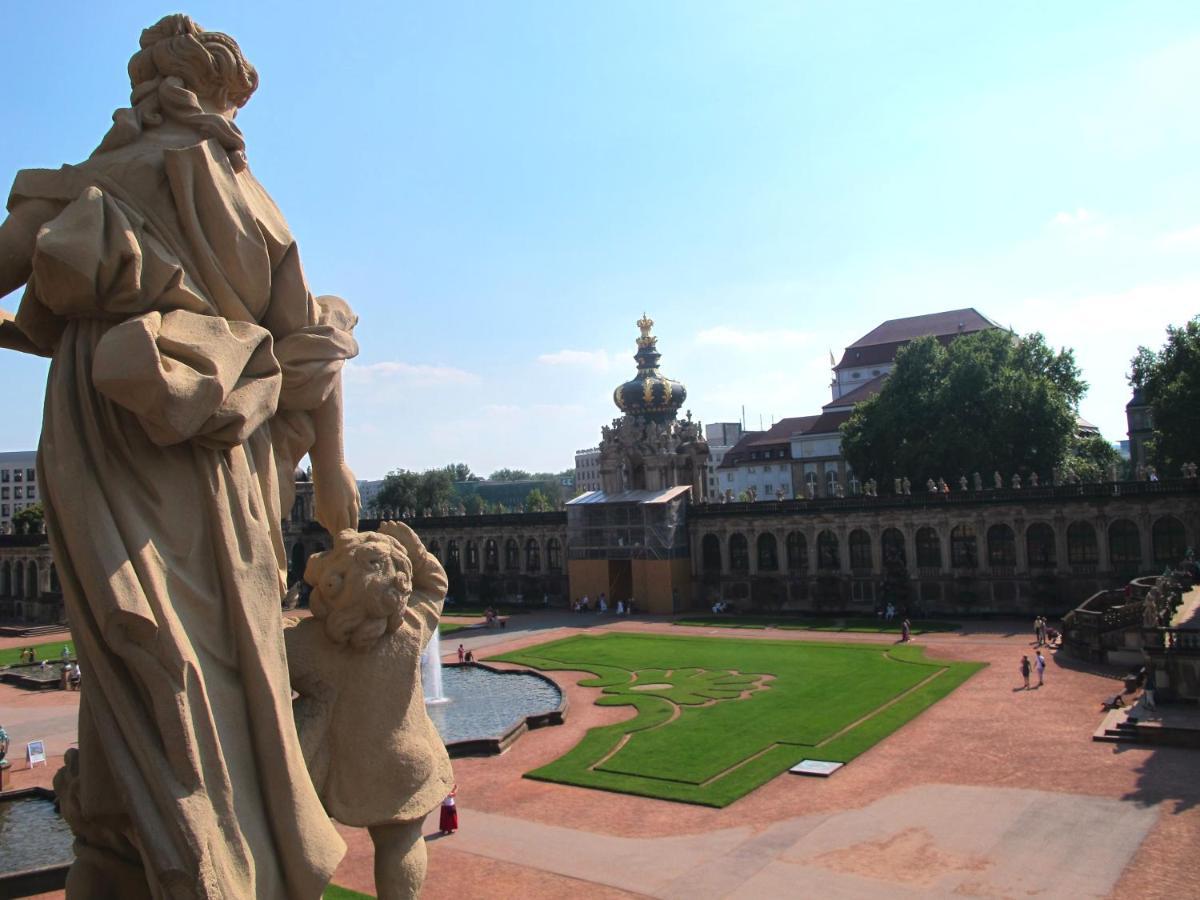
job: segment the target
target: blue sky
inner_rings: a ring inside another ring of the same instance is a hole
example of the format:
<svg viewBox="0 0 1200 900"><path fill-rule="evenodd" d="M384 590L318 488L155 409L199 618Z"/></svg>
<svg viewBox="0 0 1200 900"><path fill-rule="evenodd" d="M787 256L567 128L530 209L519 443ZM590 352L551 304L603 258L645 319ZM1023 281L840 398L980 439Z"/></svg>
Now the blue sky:
<svg viewBox="0 0 1200 900"><path fill-rule="evenodd" d="M829 357L885 319L970 305L1021 332L1042 330L1053 344L1074 347L1091 389L1080 410L1112 440L1123 439L1127 365L1138 344L1161 345L1166 327L1196 314L1200 289L1200 4L1181 3L602 3L193 3L187 11L206 27L231 32L260 71L261 88L240 116L252 168L283 209L297 235L314 292L341 294L359 311L361 354L347 372L347 457L361 478L463 460L482 473L503 466L564 469L614 415L611 389L633 373L635 321L645 309L656 321L665 372L689 386L688 405L701 421L736 421L744 404L748 423L816 412L829 398ZM63 2L6 7L0 83L6 85L0 175L85 158L129 95L124 67L141 30L169 9L125 0L119 4ZM5 352L0 358L6 412L0 451L36 446L46 363Z"/></svg>

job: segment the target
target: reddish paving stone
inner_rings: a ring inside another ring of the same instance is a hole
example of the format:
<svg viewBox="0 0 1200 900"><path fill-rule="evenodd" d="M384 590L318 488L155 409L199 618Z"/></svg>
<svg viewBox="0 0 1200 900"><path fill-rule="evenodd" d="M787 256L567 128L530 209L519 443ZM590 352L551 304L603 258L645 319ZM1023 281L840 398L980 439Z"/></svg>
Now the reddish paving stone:
<svg viewBox="0 0 1200 900"><path fill-rule="evenodd" d="M783 775L722 810L528 780L522 774L555 759L574 746L588 728L633 716L632 708L594 706L599 690L577 686L584 673L548 673L563 687L569 706L565 725L530 731L503 756L455 760L464 834L470 830L472 809L581 830L581 842L588 832L646 838L748 826L757 831L798 815L860 808L881 797L921 783L1030 788L1129 800L1161 806L1162 813L1111 895L1118 899L1196 896L1193 853L1200 844L1200 754L1176 748L1132 748L1095 743L1089 738L1101 719L1100 700L1118 689L1120 670L1086 666L1048 653L1047 684L1042 690L1022 691L1017 666L1022 653L1031 653L1029 632L1022 626L975 626L960 633L917 637L931 658L984 661L990 665L946 698L826 780ZM429 841L430 873L424 896L434 898L476 895L546 897L628 897L622 891L521 866L520 860L498 861L455 849L453 837ZM890 636L673 627L667 624L625 621L587 630L759 639L894 643ZM350 848L334 882L371 893L371 845L364 830L342 829ZM578 633L571 627L531 633L514 630L510 638L475 650L480 658ZM51 765L20 776L22 782L47 783L59 761Z"/></svg>

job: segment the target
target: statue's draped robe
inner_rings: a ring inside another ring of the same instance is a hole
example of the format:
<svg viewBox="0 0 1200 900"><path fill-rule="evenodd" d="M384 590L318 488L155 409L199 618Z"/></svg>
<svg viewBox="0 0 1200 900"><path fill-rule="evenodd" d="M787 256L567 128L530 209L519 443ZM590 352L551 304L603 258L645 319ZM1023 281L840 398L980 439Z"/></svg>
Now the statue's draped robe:
<svg viewBox="0 0 1200 900"><path fill-rule="evenodd" d="M52 355L38 462L48 531L85 680L79 720L78 856L101 865L141 861L154 897L316 898L345 851L311 786L295 733L280 618L282 546L277 456L286 476L313 436L309 415L332 391L344 360L354 355L353 316L340 300L310 295L293 239L279 211L249 171L236 172L221 144L197 136L169 146L148 137L58 171L28 170L18 174L8 208L30 199L55 200L62 211L41 229L16 324L38 349Z"/></svg>

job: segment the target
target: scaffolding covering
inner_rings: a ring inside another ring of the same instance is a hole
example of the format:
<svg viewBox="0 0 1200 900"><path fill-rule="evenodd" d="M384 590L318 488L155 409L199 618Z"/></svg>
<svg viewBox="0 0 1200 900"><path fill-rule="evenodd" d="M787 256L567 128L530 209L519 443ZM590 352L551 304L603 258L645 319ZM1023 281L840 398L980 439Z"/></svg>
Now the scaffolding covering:
<svg viewBox="0 0 1200 900"><path fill-rule="evenodd" d="M567 503L569 557L573 559L667 559L689 556L686 523L686 509L690 487L678 486L662 491L626 491L613 494L597 491L585 494Z"/></svg>

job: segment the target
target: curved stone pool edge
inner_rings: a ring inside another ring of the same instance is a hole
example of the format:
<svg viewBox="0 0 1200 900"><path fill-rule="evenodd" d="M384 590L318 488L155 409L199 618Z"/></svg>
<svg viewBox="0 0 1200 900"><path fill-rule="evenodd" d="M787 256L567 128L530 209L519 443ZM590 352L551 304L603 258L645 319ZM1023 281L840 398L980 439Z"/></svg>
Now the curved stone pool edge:
<svg viewBox="0 0 1200 900"><path fill-rule="evenodd" d="M23 897L65 889L67 874L73 859L42 866L35 866L18 870L0 872L0 897ZM56 802L57 798L54 791L40 787L29 787L10 791L0 792L0 803L32 799Z"/></svg>
<svg viewBox="0 0 1200 900"><path fill-rule="evenodd" d="M500 675L533 676L547 683L557 691L560 699L557 709L531 715L518 720L502 734L492 737L449 742L445 745L451 758L498 755L506 750L518 739L531 729L563 724L568 704L566 693L553 679L541 672L527 668L504 669L478 662L468 663L443 663L443 669L479 669Z"/></svg>

